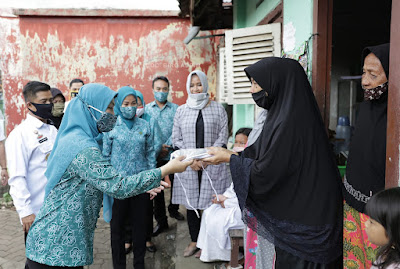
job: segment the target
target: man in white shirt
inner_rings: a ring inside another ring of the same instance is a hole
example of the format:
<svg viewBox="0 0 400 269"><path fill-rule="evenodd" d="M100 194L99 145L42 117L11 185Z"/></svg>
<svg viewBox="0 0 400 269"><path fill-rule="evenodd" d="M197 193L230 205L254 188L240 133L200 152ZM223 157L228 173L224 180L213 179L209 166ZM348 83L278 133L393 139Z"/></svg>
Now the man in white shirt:
<svg viewBox="0 0 400 269"><path fill-rule="evenodd" d="M45 187L47 183L47 179L44 175L47 167L47 160L51 152L57 133L56 127L48 124L48 120L51 116L51 112L53 107L50 86L44 83L36 81L30 81L24 86L23 91L26 106L29 111L25 120L11 132L6 141L6 149L10 178L8 182L10 186L10 193L19 216L26 236L32 224L44 201Z"/></svg>

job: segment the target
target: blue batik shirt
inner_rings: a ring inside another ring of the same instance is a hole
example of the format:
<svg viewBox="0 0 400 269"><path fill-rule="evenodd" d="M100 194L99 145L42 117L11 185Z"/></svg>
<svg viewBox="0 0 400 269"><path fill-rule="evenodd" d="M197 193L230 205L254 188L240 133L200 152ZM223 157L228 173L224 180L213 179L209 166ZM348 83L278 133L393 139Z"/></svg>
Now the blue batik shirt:
<svg viewBox="0 0 400 269"><path fill-rule="evenodd" d="M161 130L157 121L150 116L150 115L145 113L140 118L147 121L150 125L150 130L151 128L153 139L153 148L155 152L156 159L159 154L162 147L163 141L161 141L161 134L160 136Z"/></svg>
<svg viewBox="0 0 400 269"><path fill-rule="evenodd" d="M140 118L135 117L133 125L131 129L122 121L120 115L115 126L111 132L104 133L103 144L103 156L111 158L111 164L123 175L129 175L157 167L156 166L156 156L153 146L154 142L153 133L148 122Z"/></svg>
<svg viewBox="0 0 400 269"><path fill-rule="evenodd" d="M178 105L167 101L165 105L160 109L156 102L154 101L145 106L145 113L149 114L151 117L157 121L161 131L158 135L160 136L162 143L167 145L172 146L172 136L173 122L174 118ZM170 152L167 156L161 160L170 160Z"/></svg>

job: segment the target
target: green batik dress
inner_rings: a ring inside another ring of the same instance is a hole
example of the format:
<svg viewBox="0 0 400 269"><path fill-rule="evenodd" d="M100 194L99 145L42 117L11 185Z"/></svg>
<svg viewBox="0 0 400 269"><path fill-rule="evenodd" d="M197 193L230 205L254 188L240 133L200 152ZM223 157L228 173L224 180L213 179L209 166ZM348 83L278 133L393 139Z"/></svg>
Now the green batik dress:
<svg viewBox="0 0 400 269"><path fill-rule="evenodd" d="M93 264L93 242L94 232L101 207L104 193L118 199L123 199L140 194L160 185L161 169L155 169L142 172L132 176L123 178L112 166L109 160L104 157L98 148L85 148L73 160L58 183L49 194L29 231L26 243L26 255L28 259L45 265L74 267Z"/></svg>

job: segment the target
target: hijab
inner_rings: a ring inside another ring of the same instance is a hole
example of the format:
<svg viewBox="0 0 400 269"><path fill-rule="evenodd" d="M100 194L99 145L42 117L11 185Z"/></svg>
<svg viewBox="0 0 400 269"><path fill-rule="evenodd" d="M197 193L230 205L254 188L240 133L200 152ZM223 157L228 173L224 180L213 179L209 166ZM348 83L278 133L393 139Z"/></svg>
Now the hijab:
<svg viewBox="0 0 400 269"><path fill-rule="evenodd" d="M332 261L342 254L342 228L340 224L342 220L342 199L340 185L340 177L329 145L328 138L316 100L306 75L300 64L296 60L269 57L259 61L245 69L247 76L254 79L263 90L258 103L263 108L268 110L268 118L265 122L261 133L255 142L244 150L243 156L254 160L251 166L249 188L246 203L246 207L255 217L257 224L253 226L250 218L246 219L250 226L277 246L305 259L325 263Z"/></svg>
<svg viewBox="0 0 400 269"><path fill-rule="evenodd" d="M196 71L193 71L188 75L186 85L188 96L186 103L189 108L200 110L204 108L208 103L209 101L208 86L208 82L207 77L205 73L199 70L194 70ZM191 80L193 75L197 75L199 78L201 82L203 88L203 92L202 93L194 94L191 93L190 88Z"/></svg>
<svg viewBox="0 0 400 269"><path fill-rule="evenodd" d="M50 119L55 127L58 129L61 123L63 117L63 113L65 105L65 101L66 101L64 96L60 90L56 88L50 88L50 90L52 94L53 99L57 96L61 96L63 100L64 103L63 104L59 103L55 104L53 102L53 108L52 115L50 118ZM53 112L57 109L60 113L60 115L56 116L55 117Z"/></svg>
<svg viewBox="0 0 400 269"><path fill-rule="evenodd" d="M104 112L112 100L113 100L117 93L105 86L100 84L91 83L83 86L80 90L78 96L81 98L74 98L69 104L66 110L56 138L52 152L48 160L47 170L45 174L48 180L45 190L45 198L54 187L55 187L70 164L77 154L83 150L90 147L99 148L96 138L100 135L97 128L96 123L89 111L87 105L82 102L82 100L88 104ZM92 113L96 118L100 118L100 112L90 108Z"/></svg>
<svg viewBox="0 0 400 269"><path fill-rule="evenodd" d="M250 146L255 143L256 139L257 140L261 133L263 129L264 124L267 119L267 117L268 111L265 109L263 109L259 114L254 124L254 126L251 132L248 137L247 147L248 146Z"/></svg>
<svg viewBox="0 0 400 269"><path fill-rule="evenodd" d="M356 122L354 133L351 139L345 179L344 180L344 197L347 203L358 211L363 213L366 204L370 197L381 190L385 188L386 147L387 112L388 92L384 92L379 99L364 101L360 104L358 115ZM362 62L364 62L366 56L372 53L379 59L388 79L389 77L389 53L390 49L389 44L379 45L365 48L362 53Z"/></svg>
<svg viewBox="0 0 400 269"><path fill-rule="evenodd" d="M50 88L51 94L52 92L52 97L55 98L57 96L61 96L64 102L66 101L65 97L59 89L55 88Z"/></svg>
<svg viewBox="0 0 400 269"><path fill-rule="evenodd" d="M140 91L136 90L135 91L137 98L141 98L140 99L142 103L143 108L145 108L145 103L143 95Z"/></svg>
<svg viewBox="0 0 400 269"><path fill-rule="evenodd" d="M118 94L116 98L116 102L114 108L115 115L118 115L123 122L127 125L129 129L132 129L134 123L135 117L131 119L125 118L122 113L121 111L121 107L123 103L123 102L127 96L132 95L136 98L137 98L136 91L132 88L129 86L124 86L118 90Z"/></svg>
<svg viewBox="0 0 400 269"><path fill-rule="evenodd" d="M135 89L137 97L141 100L144 111L143 115L139 118L141 118L147 121L148 122L150 122L151 118L150 114L146 113L146 109L145 111L146 106L143 95L140 91L136 90Z"/></svg>

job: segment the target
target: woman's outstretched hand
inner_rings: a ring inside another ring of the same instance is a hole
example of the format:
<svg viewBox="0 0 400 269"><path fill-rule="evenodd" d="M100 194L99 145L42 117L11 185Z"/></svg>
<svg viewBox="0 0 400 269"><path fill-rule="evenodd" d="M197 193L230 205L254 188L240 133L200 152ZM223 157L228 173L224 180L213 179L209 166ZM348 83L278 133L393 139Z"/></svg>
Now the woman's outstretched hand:
<svg viewBox="0 0 400 269"><path fill-rule="evenodd" d="M162 181L160 182L160 186L152 189L146 192L150 194L150 200L152 200L155 196L166 188L170 187L170 186L167 182L163 181Z"/></svg>
<svg viewBox="0 0 400 269"><path fill-rule="evenodd" d="M238 155L238 154L234 152L221 147L211 147L207 148L207 153L214 156L208 158L202 159L203 162L207 164L216 165L223 163L228 163L230 160L231 155L234 154Z"/></svg>
<svg viewBox="0 0 400 269"><path fill-rule="evenodd" d="M162 178L166 176L167 175L171 174L184 172L188 166L190 166L193 162L193 160L187 161L183 161L185 158L185 156L181 156L179 157L169 161L168 163L161 167Z"/></svg>

